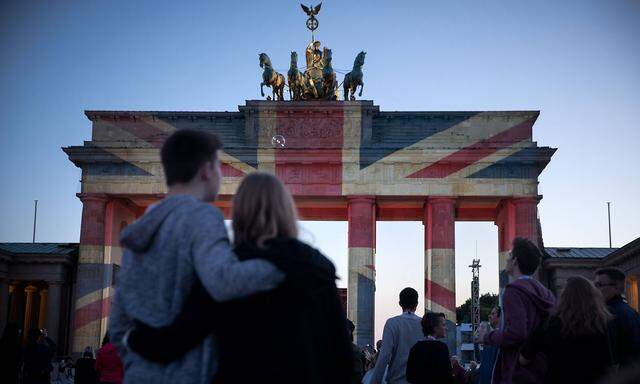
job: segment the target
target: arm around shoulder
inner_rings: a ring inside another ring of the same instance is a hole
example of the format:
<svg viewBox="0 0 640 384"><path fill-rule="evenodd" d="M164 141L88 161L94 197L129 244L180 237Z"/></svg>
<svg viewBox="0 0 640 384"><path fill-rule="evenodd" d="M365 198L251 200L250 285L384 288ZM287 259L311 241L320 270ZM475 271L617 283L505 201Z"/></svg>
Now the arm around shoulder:
<svg viewBox="0 0 640 384"><path fill-rule="evenodd" d="M220 301L226 301L243 297L256 293L273 289L283 280L284 276L274 265L264 260L254 259L240 262L236 257L231 248L222 216L218 209L211 206L207 206L194 212L191 242L192 258L194 268L203 285L213 299Z"/></svg>

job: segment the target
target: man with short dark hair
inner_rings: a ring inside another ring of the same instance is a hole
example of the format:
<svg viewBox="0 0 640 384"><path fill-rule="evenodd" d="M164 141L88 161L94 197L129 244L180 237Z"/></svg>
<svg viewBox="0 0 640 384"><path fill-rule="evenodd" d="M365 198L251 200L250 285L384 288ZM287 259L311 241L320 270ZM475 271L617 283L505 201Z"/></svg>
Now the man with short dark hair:
<svg viewBox="0 0 640 384"><path fill-rule="evenodd" d="M617 337L615 338L616 342L617 361L623 365L639 360L640 355L640 315L632 308L631 308L623 297L626 276L623 271L616 268L603 268L596 271L595 286L601 291L606 302L609 310L615 317L615 325Z"/></svg>
<svg viewBox="0 0 640 384"><path fill-rule="evenodd" d="M372 384L381 384L386 370L386 382L390 384L403 383L407 383L406 378L406 369L409 353L411 349L418 341L422 339L421 318L415 314L418 303L418 294L416 290L412 288L405 288L400 292L399 299L399 303L403 312L402 314L388 319L384 326L382 342L382 347L379 353L378 359L371 380Z"/></svg>
<svg viewBox="0 0 640 384"><path fill-rule="evenodd" d="M109 329L114 345L118 348L125 366L125 383L150 383L173 382L210 383L217 369L216 350L213 337L210 335L180 359L169 364L162 365L146 360L126 347L125 335L137 320L156 328L170 324L179 313L194 284L202 284L210 296L216 301L225 301L272 289L283 279L282 273L264 259L255 259L239 262L230 247L222 215L210 202L216 199L222 178L218 151L222 145L217 137L202 131L180 130L170 136L162 146L161 157L168 189L166 198L149 208L142 217L122 231L121 243L125 249L109 320Z"/></svg>
<svg viewBox="0 0 640 384"><path fill-rule="evenodd" d="M493 383L511 383L516 382L543 383L546 367L543 355L538 355L533 363L525 367L518 364L519 349L540 323L548 317L555 304L555 298L551 292L539 282L532 277L539 265L541 256L537 246L527 239L517 237L513 242L513 246L507 261L506 270L512 280L505 288L503 296L503 305L502 312L503 320L501 328L488 332L483 328L479 330L479 341L489 345L494 345L500 348L493 376Z"/></svg>

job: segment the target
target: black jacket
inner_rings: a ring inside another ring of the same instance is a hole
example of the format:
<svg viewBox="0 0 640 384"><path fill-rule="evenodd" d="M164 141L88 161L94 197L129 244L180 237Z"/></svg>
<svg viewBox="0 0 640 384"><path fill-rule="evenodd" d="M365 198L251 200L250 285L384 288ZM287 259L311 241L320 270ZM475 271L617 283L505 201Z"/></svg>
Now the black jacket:
<svg viewBox="0 0 640 384"><path fill-rule="evenodd" d="M536 354L542 354L546 357L547 369L544 382L549 384L564 383L598 383L607 373L614 364L614 348L613 340L614 328L613 324L609 324L605 331L587 335L577 336L567 336L562 331L562 322L558 316L552 316L547 321L536 328L520 350L520 354L528 360L533 360Z"/></svg>
<svg viewBox="0 0 640 384"><path fill-rule="evenodd" d="M416 343L411 349L409 355L407 364L406 377L407 381L412 384L453 384L452 368L448 348L446 344L437 340L424 340Z"/></svg>
<svg viewBox="0 0 640 384"><path fill-rule="evenodd" d="M98 375L95 369L95 359L88 357L82 357L77 360L75 366L75 371L74 384L94 384L98 383Z"/></svg>
<svg viewBox="0 0 640 384"><path fill-rule="evenodd" d="M630 307L621 296L616 296L607 302L608 309L614 315L617 334L616 338L617 348L617 358L618 362L624 365L640 360L640 314Z"/></svg>
<svg viewBox="0 0 640 384"><path fill-rule="evenodd" d="M164 362L175 360L203 340L211 331L215 331L219 352L219 369L215 381L221 383L348 383L352 373L352 350L346 326L346 318L341 306L335 282L335 269L332 263L317 250L295 239L276 239L268 241L264 250L246 246L237 248L235 252L241 260L260 258L270 261L286 274L285 280L276 290L225 303L217 303L211 299L201 285L197 284L188 298L182 311L173 324L156 330L138 322L129 338L129 346L147 359Z"/></svg>

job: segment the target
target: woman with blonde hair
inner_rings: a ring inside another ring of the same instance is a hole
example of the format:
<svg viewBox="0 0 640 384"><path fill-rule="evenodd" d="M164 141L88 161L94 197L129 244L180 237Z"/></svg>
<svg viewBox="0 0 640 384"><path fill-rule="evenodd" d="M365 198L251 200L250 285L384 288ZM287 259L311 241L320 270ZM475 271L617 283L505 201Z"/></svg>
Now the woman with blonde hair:
<svg viewBox="0 0 640 384"><path fill-rule="evenodd" d="M533 334L521 350L520 363L527 366L538 352L546 355L548 366L545 383L594 383L599 381L615 363L613 339L612 316L608 311L601 293L590 281L580 276L569 277L561 295L555 313L540 327Z"/></svg>
<svg viewBox="0 0 640 384"><path fill-rule="evenodd" d="M165 363L178 359L213 331L219 348L219 368L214 381L220 383L348 383L351 375L352 350L346 327L346 318L341 306L335 282L335 266L317 250L298 240L296 210L292 197L280 181L272 174L257 172L244 177L233 199L232 222L234 251L240 260L262 258L275 264L287 277L275 290L224 303L217 303L210 298L200 284L196 284L181 312L172 325L157 329L139 323L129 336L128 346L147 359Z"/></svg>

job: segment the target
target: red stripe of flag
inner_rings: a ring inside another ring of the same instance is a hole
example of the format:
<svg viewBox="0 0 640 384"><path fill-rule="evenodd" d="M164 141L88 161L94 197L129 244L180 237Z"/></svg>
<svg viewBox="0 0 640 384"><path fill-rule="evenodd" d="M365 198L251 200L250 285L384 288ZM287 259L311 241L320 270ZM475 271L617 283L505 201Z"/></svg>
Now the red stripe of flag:
<svg viewBox="0 0 640 384"><path fill-rule="evenodd" d="M90 323L94 321L99 320L105 317L109 316L110 308L110 298L104 298L106 299L97 300L86 305L76 310L74 314L74 329L77 329Z"/></svg>
<svg viewBox="0 0 640 384"><path fill-rule="evenodd" d="M455 300L455 293L452 291L432 281L425 279L425 291L427 299L429 299L433 302L449 310L454 312L456 311Z"/></svg>
<svg viewBox="0 0 640 384"><path fill-rule="evenodd" d="M499 150L510 146L523 140L530 138L532 134L532 128L535 118L531 118L502 132L487 139L482 140L453 153L427 167L407 176L407 178L444 178L460 170L469 166L477 161L494 153Z"/></svg>

